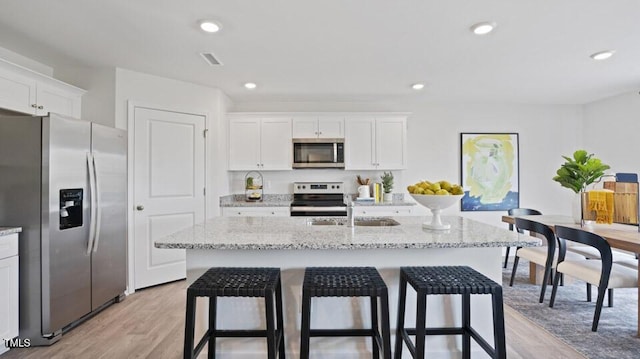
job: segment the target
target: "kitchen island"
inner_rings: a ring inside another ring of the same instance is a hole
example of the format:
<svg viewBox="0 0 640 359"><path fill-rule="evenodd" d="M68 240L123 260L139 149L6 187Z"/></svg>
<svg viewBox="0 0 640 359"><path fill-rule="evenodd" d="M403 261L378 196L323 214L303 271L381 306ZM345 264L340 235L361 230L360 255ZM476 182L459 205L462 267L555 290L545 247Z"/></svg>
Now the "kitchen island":
<svg viewBox="0 0 640 359"><path fill-rule="evenodd" d="M285 323L285 338L288 357L298 357L301 298L301 290L304 268L308 266L374 266L379 270L389 289L392 334L395 330L399 266L452 265L468 265L496 281L501 283L501 247L512 246L521 247L541 245L539 239L465 218L444 216L443 221L451 224L451 229L444 231L423 230L422 223L431 219L423 217L396 217L397 226L376 226L313 225L308 217L217 217L170 235L156 242L157 248L183 248L187 250L187 279L191 283L208 268L216 266L259 266L280 267L282 271ZM367 326L369 322L368 300L347 298L322 298L314 301L314 309L311 315L312 327L318 328ZM264 326L262 302L251 298L220 298L218 325L222 328L260 328ZM320 353L322 358L370 358L370 341L360 338L312 338L311 353ZM427 326L460 325L460 300L457 296L429 297L427 316ZM233 352L235 357L260 357L266 350L265 340L245 339L220 339L217 350L223 354ZM472 301L472 323L488 341L492 341L492 316L489 296L475 296ZM427 346L430 357L456 357L460 352L461 338L451 337L428 337ZM199 311L196 331L200 336L204 331L206 312L206 300L198 301ZM407 324L414 323L416 305L408 304ZM485 353L478 347L473 347L472 358ZM409 290L408 303L414 303L416 297Z"/></svg>

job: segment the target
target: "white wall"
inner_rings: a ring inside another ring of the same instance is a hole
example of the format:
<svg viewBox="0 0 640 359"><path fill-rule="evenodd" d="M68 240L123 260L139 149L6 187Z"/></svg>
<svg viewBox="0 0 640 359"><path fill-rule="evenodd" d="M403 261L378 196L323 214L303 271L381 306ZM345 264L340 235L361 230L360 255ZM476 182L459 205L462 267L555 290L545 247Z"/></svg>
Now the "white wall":
<svg viewBox="0 0 640 359"><path fill-rule="evenodd" d="M229 102L225 95L218 89L170 79L123 69L117 67L116 71L115 108L115 127L128 129L128 102L130 101L160 108L206 115L207 119L206 127L210 130L206 142L207 152L206 156L207 164L207 217L219 215L219 195L229 193L226 184L227 172L226 149L224 153L220 152L226 148L226 125L220 122L224 117L222 112L227 108Z"/></svg>
<svg viewBox="0 0 640 359"><path fill-rule="evenodd" d="M94 68L73 66L73 67L56 68L55 73L56 77L63 81L88 91L82 98L82 113L81 118L85 120L102 124L111 127L115 127L115 91L116 73L114 68Z"/></svg>
<svg viewBox="0 0 640 359"><path fill-rule="evenodd" d="M585 148L589 153L593 153L605 163L611 166L610 173L623 172L640 173L640 162L637 158L640 154L640 142L638 138L640 134L640 93L632 92L591 103L584 106L584 120L582 128Z"/></svg>
<svg viewBox="0 0 640 359"><path fill-rule="evenodd" d="M572 153L581 141L582 106L442 103L437 104L414 101L404 103L236 103L232 110L240 112L249 111L380 111L413 112L408 121L408 169L404 171L394 171L396 182L394 192L406 193L406 186L422 179L437 180L443 179L460 183L460 132L519 132L520 150L520 206L539 209L544 213L569 213L573 193L551 180L563 160L560 156ZM314 180L331 180L346 181L348 190L355 192L355 175L360 174L367 177L377 177L382 171L297 170L293 171L264 172L265 193L290 193L290 183L295 181ZM500 221L501 212L461 212L466 216L500 226L505 226ZM245 172L235 172L230 174L230 188L232 193L241 193ZM459 213L459 207L448 209L448 213Z"/></svg>

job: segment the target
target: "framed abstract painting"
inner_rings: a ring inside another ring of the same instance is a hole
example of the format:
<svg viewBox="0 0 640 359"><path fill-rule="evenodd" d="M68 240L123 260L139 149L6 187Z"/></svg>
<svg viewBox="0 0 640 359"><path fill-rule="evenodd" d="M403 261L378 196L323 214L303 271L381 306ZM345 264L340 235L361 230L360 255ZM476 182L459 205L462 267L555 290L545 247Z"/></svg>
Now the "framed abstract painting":
<svg viewBox="0 0 640 359"><path fill-rule="evenodd" d="M519 146L517 133L461 133L461 184L465 191L461 204L461 211L505 211L509 209L519 207Z"/></svg>

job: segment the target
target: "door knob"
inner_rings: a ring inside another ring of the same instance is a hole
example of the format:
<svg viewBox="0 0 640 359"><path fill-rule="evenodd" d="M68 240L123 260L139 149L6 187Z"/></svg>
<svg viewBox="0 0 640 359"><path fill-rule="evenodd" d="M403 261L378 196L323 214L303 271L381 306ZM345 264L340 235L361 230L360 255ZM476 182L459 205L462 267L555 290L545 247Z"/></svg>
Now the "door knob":
<svg viewBox="0 0 640 359"><path fill-rule="evenodd" d="M140 211L144 210L144 206L142 205L137 205L136 208L136 210Z"/></svg>

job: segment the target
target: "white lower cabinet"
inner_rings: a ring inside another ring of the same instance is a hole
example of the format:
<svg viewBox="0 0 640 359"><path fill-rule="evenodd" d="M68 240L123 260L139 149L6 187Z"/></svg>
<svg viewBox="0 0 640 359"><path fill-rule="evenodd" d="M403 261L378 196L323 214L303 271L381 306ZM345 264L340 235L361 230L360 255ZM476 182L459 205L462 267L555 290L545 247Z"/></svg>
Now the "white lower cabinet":
<svg viewBox="0 0 640 359"><path fill-rule="evenodd" d="M15 338L19 335L19 304L18 249L18 233L0 237L0 354L8 350L3 340Z"/></svg>
<svg viewBox="0 0 640 359"><path fill-rule="evenodd" d="M356 206L354 209L354 216L361 217L366 217L370 216L374 217L387 216L393 217L394 216L407 216L416 215L415 206Z"/></svg>
<svg viewBox="0 0 640 359"><path fill-rule="evenodd" d="M222 207L222 216L231 217L254 217L283 216L290 216L290 211L289 207Z"/></svg>

